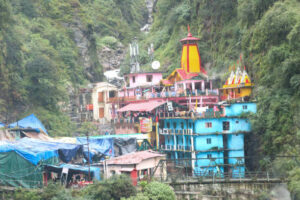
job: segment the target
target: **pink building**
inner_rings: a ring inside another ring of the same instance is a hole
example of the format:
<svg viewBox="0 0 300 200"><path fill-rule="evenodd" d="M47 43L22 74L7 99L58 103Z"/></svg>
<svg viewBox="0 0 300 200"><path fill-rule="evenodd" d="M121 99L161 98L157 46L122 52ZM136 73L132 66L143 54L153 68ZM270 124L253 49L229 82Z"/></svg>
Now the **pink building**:
<svg viewBox="0 0 300 200"><path fill-rule="evenodd" d="M144 73L133 73L125 75L126 87L128 88L141 87L145 87L150 86L159 85L161 80L162 80L162 73L160 72L146 72Z"/></svg>

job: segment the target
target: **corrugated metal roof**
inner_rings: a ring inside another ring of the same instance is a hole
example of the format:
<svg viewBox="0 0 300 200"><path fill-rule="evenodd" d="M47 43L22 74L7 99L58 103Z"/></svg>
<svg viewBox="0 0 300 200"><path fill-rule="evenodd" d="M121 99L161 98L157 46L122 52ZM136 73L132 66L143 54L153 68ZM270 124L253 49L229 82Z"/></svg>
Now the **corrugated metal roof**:
<svg viewBox="0 0 300 200"><path fill-rule="evenodd" d="M153 110L161 105L165 104L167 102L164 100L150 100L150 101L138 103L132 103L125 106L119 109L118 112L134 111L143 112L148 112Z"/></svg>
<svg viewBox="0 0 300 200"><path fill-rule="evenodd" d="M156 152L149 150L145 151L143 151L130 153L128 154L113 158L107 161L107 164L112 165L124 165L133 164L137 164L144 160L151 158L160 157L165 157L165 155L164 154L160 154Z"/></svg>

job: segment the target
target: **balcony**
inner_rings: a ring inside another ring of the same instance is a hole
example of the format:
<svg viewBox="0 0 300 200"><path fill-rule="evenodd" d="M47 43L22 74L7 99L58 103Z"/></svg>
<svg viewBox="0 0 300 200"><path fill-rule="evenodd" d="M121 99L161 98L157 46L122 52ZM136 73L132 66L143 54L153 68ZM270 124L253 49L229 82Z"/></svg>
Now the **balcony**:
<svg viewBox="0 0 300 200"><path fill-rule="evenodd" d="M193 135L193 130L191 129L183 129L179 130L175 129L169 129L163 128L165 129L159 129L159 133L162 135Z"/></svg>
<svg viewBox="0 0 300 200"><path fill-rule="evenodd" d="M194 112L189 112L185 111L179 112L163 112L159 113L159 117L162 119L182 118L219 118L224 116L223 112L219 111L208 110L208 111L200 113Z"/></svg>
<svg viewBox="0 0 300 200"><path fill-rule="evenodd" d="M178 151L191 152L191 146L178 145L174 146L176 145L161 145L161 150L166 151Z"/></svg>
<svg viewBox="0 0 300 200"><path fill-rule="evenodd" d="M109 98L108 102L122 102L131 101L144 100L156 98L163 98L182 97L188 97L207 96L211 95L214 96L218 96L218 90L208 90L204 91L198 90L197 90L190 92L191 91L177 92L174 91L170 92L148 92L146 93L142 96L126 96L115 98Z"/></svg>

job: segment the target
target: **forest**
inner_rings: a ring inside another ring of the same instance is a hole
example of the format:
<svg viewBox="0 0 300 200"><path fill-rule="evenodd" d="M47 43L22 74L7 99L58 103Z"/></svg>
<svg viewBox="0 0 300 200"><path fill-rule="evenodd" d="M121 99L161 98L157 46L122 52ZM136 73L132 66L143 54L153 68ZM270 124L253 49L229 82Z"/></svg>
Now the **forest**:
<svg viewBox="0 0 300 200"><path fill-rule="evenodd" d="M117 41L127 46L133 37L138 37L142 50L153 43L155 51L154 57L161 62L166 75L180 65L181 44L179 40L186 36L188 24L191 28L192 34L200 38L199 47L203 66L211 76L220 80L219 88L229 73L229 69L242 54L243 61L255 84L255 94L258 105L258 113L252 117L254 152L262 157L270 157L273 161L277 173L289 177L289 188L294 196L300 198L300 170L299 159L277 157L281 155L290 156L299 155L300 149L300 11L300 0L294 0L158 0L154 10L154 21L148 34L141 33L140 28L146 22L147 14L144 0L26 0L0 0L0 113L2 122L13 121L33 112L37 114L52 135L70 135L74 127L69 118L63 111L70 91L82 87L87 83L104 80L102 67L97 56L97 50L106 45L114 45ZM87 43L88 64L83 63L82 55L74 39L79 30L86 37ZM145 70L149 69L149 60L146 55L146 50L141 51L141 62ZM128 57L122 67L122 72L128 72Z"/></svg>

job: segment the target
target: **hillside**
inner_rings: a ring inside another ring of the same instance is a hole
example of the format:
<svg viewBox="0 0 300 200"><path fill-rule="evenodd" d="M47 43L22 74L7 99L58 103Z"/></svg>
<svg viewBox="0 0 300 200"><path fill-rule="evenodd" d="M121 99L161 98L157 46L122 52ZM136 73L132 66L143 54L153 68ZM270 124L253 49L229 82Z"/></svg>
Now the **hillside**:
<svg viewBox="0 0 300 200"><path fill-rule="evenodd" d="M49 1L39 0L0 0L0 7L0 121L11 122L21 118L33 112L40 118L49 130L51 135L63 135L70 134L74 128L71 123L68 116L62 112L67 109L69 94L91 82L98 82L104 80L103 73L104 68L109 69L111 63L107 63L108 59L104 60L103 51L108 50L118 57L123 58L126 45L135 36L139 36L139 30L147 21L147 10L144 0L131 1L127 0L53 0Z"/></svg>
<svg viewBox="0 0 300 200"><path fill-rule="evenodd" d="M216 1L204 0L159 0L155 9L153 26L151 31L144 41L147 47L153 41L155 48L155 58L161 61L168 72L179 66L181 49L180 39L186 36L188 23L191 27L191 32L196 36L201 38L199 45L202 60L202 64L210 74L224 81L229 72L229 67L233 65L242 53L247 68L256 85L255 94L258 101L258 114L252 117L254 131L252 136L253 152L258 155L274 158L278 155L298 155L300 151L299 145L300 135L300 51L300 2L295 0L278 1L274 0L235 0L231 1L223 0ZM291 190L298 195L299 189L299 166L295 160L278 158L275 163L276 172L286 174L294 177L289 185Z"/></svg>

